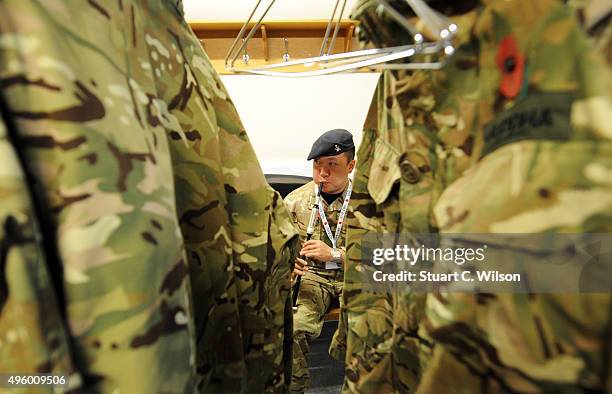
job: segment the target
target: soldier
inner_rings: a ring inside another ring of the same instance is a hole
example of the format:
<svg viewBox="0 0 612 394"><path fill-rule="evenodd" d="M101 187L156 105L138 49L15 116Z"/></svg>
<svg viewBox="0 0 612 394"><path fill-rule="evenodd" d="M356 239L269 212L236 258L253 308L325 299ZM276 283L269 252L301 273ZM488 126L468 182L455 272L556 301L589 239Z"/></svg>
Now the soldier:
<svg viewBox="0 0 612 394"><path fill-rule="evenodd" d="M75 2L68 1L7 0L0 6L0 373L52 373L69 375L69 387L87 392L171 393L184 392L283 392L288 390L291 339L290 278L297 236L280 196L267 185L234 105L196 37L185 22L180 0L136 0Z"/></svg>
<svg viewBox="0 0 612 394"><path fill-rule="evenodd" d="M294 274L302 276L297 301L297 310L294 316L293 357L293 374L291 385L291 392L303 392L308 386L310 381L307 363L309 341L319 336L323 325L323 318L332 301L339 299L342 307L342 284L344 271L346 228L343 224L346 213L350 210L349 203L352 191L352 184L349 176L355 165L355 148L351 134L347 130L335 129L322 134L314 143L307 160L313 160L313 180L289 194L285 199L285 203L299 232L303 244L299 254L306 259L297 258ZM306 231L315 200L318 185L322 185L320 208L312 240L306 241ZM336 358L343 360L344 336L344 324L342 316L330 352Z"/></svg>

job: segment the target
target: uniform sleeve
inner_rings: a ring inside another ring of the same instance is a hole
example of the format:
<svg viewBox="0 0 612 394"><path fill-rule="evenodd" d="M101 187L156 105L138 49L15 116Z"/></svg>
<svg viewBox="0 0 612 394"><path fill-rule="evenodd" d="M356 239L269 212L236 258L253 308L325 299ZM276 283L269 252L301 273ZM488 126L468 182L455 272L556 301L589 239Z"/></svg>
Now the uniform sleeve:
<svg viewBox="0 0 612 394"><path fill-rule="evenodd" d="M294 198L292 198L292 194L290 192L290 194L286 196L283 200L283 204L288 214L291 221L296 229L297 231L296 214L296 202Z"/></svg>
<svg viewBox="0 0 612 394"><path fill-rule="evenodd" d="M286 304L289 300L290 278L297 240L297 233L279 195L268 186L253 149L244 130L235 108L231 102L224 100L215 106L220 124L220 144L223 167L223 181L227 202L226 209L230 218L230 227L236 276L235 288L241 307L241 324L246 354L249 388L259 387L256 391L276 390L286 375L285 364L278 364L281 359L290 355L290 349L284 347L284 340L276 334L285 331L291 323L292 315L286 315ZM276 387L268 387L275 382Z"/></svg>
<svg viewBox="0 0 612 394"><path fill-rule="evenodd" d="M0 119L0 211L0 373L37 373L46 372L71 376L74 370L71 359L65 326L59 312L57 294L51 279L51 273L47 263L36 218L31 202L31 197L14 146L9 139L6 125L4 119Z"/></svg>
<svg viewBox="0 0 612 394"><path fill-rule="evenodd" d="M346 315L346 343L345 358L347 366L345 384L353 392L394 391L385 370L389 365L386 361L391 355L378 344L390 340L392 331L393 318L389 296L383 293L370 291L364 286L364 278L371 268L362 264L362 240L365 235L382 229L383 223L380 209L368 192L368 178L373 160L376 132L374 128L367 126L376 126L377 113L373 110L377 107L377 100L375 95L366 121L366 125L360 147L357 153L357 163L351 200L352 212L347 213L347 229L346 258L344 263L343 308L342 313ZM349 376L358 378L352 380Z"/></svg>
<svg viewBox="0 0 612 394"><path fill-rule="evenodd" d="M168 138L173 153L174 173L177 179L177 195L181 203L179 207L180 226L185 238L193 291L197 347L196 370L206 392L250 391L255 392L284 391L288 383L287 361L291 356L290 339L292 317L288 308L291 270L296 250L297 234L280 195L268 185L235 107L216 72L196 39L192 36L193 44L185 42L187 65L197 83L197 89L184 91L187 96L185 108L174 110L183 130L191 130L194 137L188 140ZM184 111L194 113L189 117L181 116Z"/></svg>
<svg viewBox="0 0 612 394"><path fill-rule="evenodd" d="M298 234L302 243L306 241L307 236L306 231L310 217L310 211L308 205L308 203L311 191L308 187L309 184L306 184L288 194L284 199L284 203L287 208L292 223L295 230Z"/></svg>

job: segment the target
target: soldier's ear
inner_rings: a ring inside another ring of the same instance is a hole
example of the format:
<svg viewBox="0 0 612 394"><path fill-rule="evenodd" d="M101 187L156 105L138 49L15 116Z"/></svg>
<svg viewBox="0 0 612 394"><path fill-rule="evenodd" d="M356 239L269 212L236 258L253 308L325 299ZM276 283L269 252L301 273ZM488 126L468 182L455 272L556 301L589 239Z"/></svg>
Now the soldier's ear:
<svg viewBox="0 0 612 394"><path fill-rule="evenodd" d="M355 161L354 159L350 161L348 165L349 173L352 172L355 166Z"/></svg>

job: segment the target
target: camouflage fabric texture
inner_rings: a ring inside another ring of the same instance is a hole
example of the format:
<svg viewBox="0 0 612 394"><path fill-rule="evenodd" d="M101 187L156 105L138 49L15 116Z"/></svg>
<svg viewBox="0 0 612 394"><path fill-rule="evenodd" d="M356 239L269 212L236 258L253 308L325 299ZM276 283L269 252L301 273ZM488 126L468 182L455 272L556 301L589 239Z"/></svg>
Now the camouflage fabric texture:
<svg viewBox="0 0 612 394"><path fill-rule="evenodd" d="M610 74L577 22L570 8L554 1L543 1L519 7L513 2L487 1L473 9L468 2L458 2L452 19L459 27L455 57L440 71L384 71L366 125L366 132L359 151L354 187L353 215L349 216L344 297L348 320L345 392L409 392L432 393L516 392L579 392L605 389L609 375L610 295L582 295L480 296L460 294L413 294L402 288L383 294L359 291L360 238L367 232L398 233L439 232L468 233L609 232L612 193L609 187L610 130L602 119L610 119ZM362 38L383 46L400 45L398 27L364 2L358 4L356 16L362 21Z"/></svg>
<svg viewBox="0 0 612 394"><path fill-rule="evenodd" d="M284 199L284 203L290 216L295 228L299 233L301 245L306 242L307 236L306 232L309 222L312 208L315 203L316 198L314 189L315 185L312 180L304 185L288 194ZM339 198L329 204L322 198L320 198L333 234L335 233L337 221L346 193L346 189ZM313 234L311 240L321 240L330 246L332 245L318 216L317 214ZM329 273L329 270L325 270L325 263L315 260L307 258L308 264L312 272L321 270L325 273ZM345 251L346 233L346 227L344 226L339 237L337 247ZM353 210L350 203L347 209L347 215ZM344 271L342 266L339 271Z"/></svg>
<svg viewBox="0 0 612 394"><path fill-rule="evenodd" d="M612 168L612 133L607 120L612 116L610 70L594 49L569 8L553 0L516 8L507 3L493 2L483 9L473 28L481 53L475 66L492 80L480 82L479 134L475 147L480 161L444 191L434 210L434 216L442 233L611 233L612 189L607 176ZM609 390L611 294L499 294L471 295L451 293L428 297L426 327L437 345L434 357L420 388L421 392L440 392L440 377L453 382L455 392L576 392ZM521 89L514 95L503 87L513 70L498 67L497 62L511 37L518 47L511 56L525 58Z"/></svg>
<svg viewBox="0 0 612 394"><path fill-rule="evenodd" d="M341 296L344 273L343 269L335 270L326 270L324 263L307 258L310 270L302 276L297 303L297 310L294 314L293 355L293 378L291 384L291 392L304 392L310 385L310 375L308 370L307 359L309 348L308 340L316 339L320 334L324 323L323 318L334 299L338 299L342 307L342 301ZM311 211L315 202L314 185L312 181L295 190L285 197L284 201L295 226L299 232L301 244L307 240L306 230L309 224ZM346 343L346 326L345 317L341 314L339 318L338 328L335 333L329 351L331 356L339 360L344 360ZM329 205L325 200L321 199L331 229L334 234L346 191L341 196ZM331 242L328 238L318 216L311 240L322 240L331 247ZM345 251L346 233L346 227L343 227L338 242L338 247ZM353 209L349 203L347 214Z"/></svg>
<svg viewBox="0 0 612 394"><path fill-rule="evenodd" d="M607 63L612 65L612 4L604 0L570 0L567 4L576 9L577 17L589 34L594 46L595 51L600 52Z"/></svg>
<svg viewBox="0 0 612 394"><path fill-rule="evenodd" d="M0 270L0 372L51 372L71 375L70 386L76 392L287 392L290 373L291 339L290 278L298 237L281 199L266 182L232 101L184 18L180 1L135 0L74 2L66 1L11 0L0 2L0 197Z"/></svg>
<svg viewBox="0 0 612 394"><path fill-rule="evenodd" d="M343 283L341 271L328 276L307 272L302 276L297 303L297 309L294 314L294 321L292 379L290 387L291 392L302 393L312 384L308 367L309 341L315 339L320 336L323 326L325 314L334 299L340 299ZM330 354L340 360L344 360L344 353L336 347L344 345L344 340L338 337L344 335L343 326L340 322L330 348Z"/></svg>
<svg viewBox="0 0 612 394"><path fill-rule="evenodd" d="M425 295L410 293L400 286L385 293L376 293L362 290L360 241L367 232L398 234L438 232L432 213L434 205L442 190L470 165L474 136L459 114L477 105L477 97L473 97L473 85L477 77L475 70L468 70L452 61L444 69L437 71L383 71L379 84L368 115L358 157L354 188L354 215L348 219L347 263L345 278L345 303L348 317L347 350L347 370L344 391L366 393L415 392L432 351L432 341L419 329L424 315ZM353 16L362 22L360 39L382 46L407 44L402 28L364 2L358 4ZM452 18L459 27L459 39L467 41L468 26L474 19L476 13L471 12ZM459 53L468 49L457 48Z"/></svg>

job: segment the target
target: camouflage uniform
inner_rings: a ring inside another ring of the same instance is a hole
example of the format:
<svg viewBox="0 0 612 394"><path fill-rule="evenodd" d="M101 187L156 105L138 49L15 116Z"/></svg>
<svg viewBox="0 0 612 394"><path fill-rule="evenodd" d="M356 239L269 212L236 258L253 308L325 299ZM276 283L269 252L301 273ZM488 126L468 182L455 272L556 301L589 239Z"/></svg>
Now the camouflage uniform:
<svg viewBox="0 0 612 394"><path fill-rule="evenodd" d="M593 45L596 51L602 53L603 57L608 64L612 64L612 4L603 0L571 0L567 3L577 10L578 17L589 34L593 41Z"/></svg>
<svg viewBox="0 0 612 394"><path fill-rule="evenodd" d="M297 310L294 315L293 356L293 378L291 384L291 391L302 392L309 386L310 378L308 370L307 359L309 348L308 341L316 338L320 335L323 324L323 318L333 299L338 299L342 307L342 297L343 269L331 270L325 270L325 263L311 259L307 259L309 271L302 276L297 303ZM299 231L302 243L306 241L306 229L309 223L311 210L315 202L314 183L311 181L290 193L285 199L285 203L296 227ZM344 319L341 313L338 329L335 334L330 347L330 354L338 360L344 360L345 338L345 326ZM342 195L330 204L321 199L332 233L335 233L337 220L346 194L346 188ZM322 240L331 247L331 243L317 215L317 220L311 240ZM346 226L342 227L337 246L345 252ZM347 216L351 210L351 205L348 206Z"/></svg>
<svg viewBox="0 0 612 394"><path fill-rule="evenodd" d="M473 141L472 129L465 126L471 119L460 119L460 113L478 104L473 97L473 83L476 78L475 70L467 68L459 59L470 59L473 48L457 48L457 54L442 71L383 71L380 81L367 118L362 143L357 155L357 164L354 186L354 215L348 217L347 261L345 279L345 301L348 323L345 392L414 392L431 353L432 341L419 329L424 312L425 295L411 293L400 287L381 293L363 291L360 269L362 237L369 232L396 234L437 232L431 213L434 204L443 189L470 164ZM376 12L375 7L362 8L360 2L354 16L361 21L360 38L377 46L405 45L407 36L400 26ZM468 27L474 17L474 12L452 18L459 27L459 39L467 42ZM446 94L447 90L454 91L453 97Z"/></svg>
<svg viewBox="0 0 612 394"><path fill-rule="evenodd" d="M290 367L290 326L289 279L298 238L279 196L268 186L231 100L184 18L181 1L134 0L73 2L62 0L8 0L0 3L0 250L0 372L51 372L71 375L70 386L89 392L199 392L286 391Z"/></svg>
<svg viewBox="0 0 612 394"><path fill-rule="evenodd" d="M511 212L522 213L558 199L557 192L574 184L596 189L607 184L599 175L599 181L569 177L568 173L609 171L609 128L604 128L603 119L610 116L608 75L586 41L567 8L554 1L532 3L523 9L512 2L488 1L478 9L451 17L460 26L455 55L441 71L384 72L376 102L371 109L357 162L354 191L354 215L348 217L347 263L345 269L345 302L348 315L346 392L470 392L500 389L534 391L588 388L601 389L607 361L605 335L610 326L608 296L535 297L532 305L520 297L500 297L503 301L472 311L482 298L451 296L440 302L440 295L427 296L427 319L424 318L424 297L397 289L385 294L359 291L360 240L366 232L410 233L443 231L462 232L494 231L488 224ZM527 130L516 136L496 135L496 115L502 123L513 106L517 110L544 104L571 120L571 127L554 117L554 128ZM525 80L518 92L501 92L500 84L513 73L496 63L502 40L512 34L526 57ZM376 45L399 45L397 27L371 9L359 9L362 29ZM578 225L570 230L609 232L605 224L610 212L609 191L597 190L603 201L586 203L598 208L580 213L581 202L571 208L581 216L586 226ZM501 320L505 316L515 316L519 309L525 318L543 322L546 337L540 355L535 350L536 336L520 346L505 339L513 329L521 336L520 321ZM526 168L525 180L511 178L509 157L523 158ZM526 197L519 201L513 183L536 185L537 202L525 188ZM473 168L462 182L452 183L473 165L486 167L476 176ZM477 162L487 155L500 154L497 164L489 157L489 167ZM533 142L537 140L582 139L581 143ZM532 232L537 230L522 222L513 232ZM483 196L492 196L486 212L480 208ZM500 364L499 353L512 361L512 368ZM559 169L551 172L549 162L559 163ZM589 328L588 333L578 333L579 324ZM483 328L481 321L496 323ZM601 76L600 84L594 83L593 77ZM533 140L512 144L515 139ZM566 146L568 151L553 152ZM592 310L595 316L582 315ZM558 357L565 352L573 357ZM430 349L435 343L433 360Z"/></svg>
<svg viewBox="0 0 612 394"><path fill-rule="evenodd" d="M434 215L442 233L608 233L612 231L612 188L608 178L612 167L612 135L608 119L612 116L610 70L594 50L569 8L553 0L522 4L519 8L509 2L488 3L480 12L474 26L474 44L481 49L474 66L480 71L479 89L480 105L475 114L479 135L475 149L478 162L445 190L434 208ZM456 392L593 392L609 390L611 302L609 294L466 294L451 293L428 296L426 328L437 344L433 359L419 389L423 393ZM517 70L500 63L506 55L524 59L523 72L519 75L520 89L513 93L508 82Z"/></svg>

